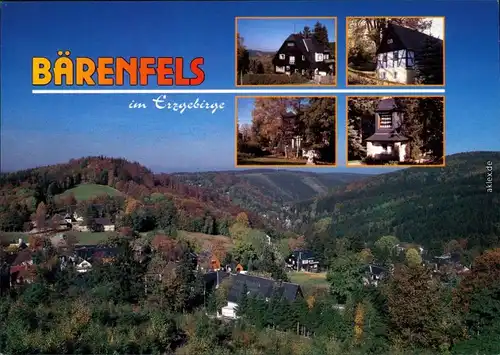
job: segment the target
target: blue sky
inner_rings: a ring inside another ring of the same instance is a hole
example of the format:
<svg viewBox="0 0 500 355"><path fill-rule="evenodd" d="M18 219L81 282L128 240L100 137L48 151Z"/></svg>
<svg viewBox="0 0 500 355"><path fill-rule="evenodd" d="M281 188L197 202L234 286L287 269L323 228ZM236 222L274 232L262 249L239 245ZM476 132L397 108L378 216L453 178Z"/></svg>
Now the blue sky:
<svg viewBox="0 0 500 355"><path fill-rule="evenodd" d="M214 115L196 112L175 113L151 109L130 111L127 107L130 100L149 102L155 95L33 95L31 83L31 57L36 56L56 57L57 50L68 49L76 56L166 56L205 57L206 80L199 89L234 88L234 29L236 16L338 16L339 88L344 88L345 16L382 15L391 16L446 15L447 83L447 153L477 150L500 150L498 135L500 128L499 120L498 11L496 1L411 1L390 1L376 2L368 0L352 2L228 2L70 2L3 2L1 16L1 165L2 171L55 163L86 155L103 155L124 157L164 171L183 171L231 169L234 165L234 95L170 95L169 99L177 101L200 99L226 102L226 108ZM345 125L345 95L338 95L339 128ZM344 164L345 135L341 129L338 137L339 164ZM338 167L338 171L361 171Z"/></svg>
<svg viewBox="0 0 500 355"><path fill-rule="evenodd" d="M244 40L244 44L248 49L252 49L266 51L276 51L280 48L284 41L290 34L302 31L305 26L309 26L312 31L317 21L326 26L330 42L336 42L335 31L335 19L243 19L238 19L237 28L240 35Z"/></svg>

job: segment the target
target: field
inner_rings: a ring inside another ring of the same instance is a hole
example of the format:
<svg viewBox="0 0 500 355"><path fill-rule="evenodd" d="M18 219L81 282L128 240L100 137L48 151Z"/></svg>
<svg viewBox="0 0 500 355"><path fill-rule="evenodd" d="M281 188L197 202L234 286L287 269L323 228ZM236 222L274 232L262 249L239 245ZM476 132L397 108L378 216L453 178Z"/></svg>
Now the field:
<svg viewBox="0 0 500 355"><path fill-rule="evenodd" d="M71 193L74 195L77 201L84 201L102 195L115 196L119 196L123 194L121 192L109 186L104 185L90 184L82 184L68 190L63 193L58 195L58 197L62 197Z"/></svg>
<svg viewBox="0 0 500 355"><path fill-rule="evenodd" d="M291 282L299 284L303 289L303 291L307 294L314 289L324 291L328 290L329 284L326 279L326 272L320 273L298 272L292 272L288 274L290 278Z"/></svg>
<svg viewBox="0 0 500 355"><path fill-rule="evenodd" d="M306 165L306 159L288 159L281 157L258 157L252 158L248 157L243 157L239 156L237 163L239 165L272 165L295 166ZM328 163L316 161L315 165L333 165L333 163Z"/></svg>
<svg viewBox="0 0 500 355"><path fill-rule="evenodd" d="M219 235L210 235L201 233L182 231L178 231L178 238L187 240L195 242L199 247L199 249L204 250L210 249L210 245L215 242L218 241L222 242L223 246L227 251L231 250L234 246L233 242L232 242L231 238L225 236Z"/></svg>
<svg viewBox="0 0 500 355"><path fill-rule="evenodd" d="M71 234L76 236L79 244L92 245L97 244L106 240L113 232L82 232L70 231ZM20 232L3 232L3 234L12 240L12 242L17 242L17 240L21 238L26 242L28 241L29 237L28 233Z"/></svg>
<svg viewBox="0 0 500 355"><path fill-rule="evenodd" d="M246 158L238 157L237 165L242 165L306 165L306 160L296 159L288 159L277 157L266 157Z"/></svg>
<svg viewBox="0 0 500 355"><path fill-rule="evenodd" d="M218 241L222 242L226 250L231 250L234 245L232 241L229 237L218 235L209 235L201 233L189 232L180 230L182 231L178 231L178 238L195 242L199 247L202 250L208 249L211 243ZM81 232L71 231L70 233L76 236L79 244L88 245L93 245L105 241L114 232ZM20 238L27 242L29 237L27 233L19 232L2 232L3 235L15 242Z"/></svg>

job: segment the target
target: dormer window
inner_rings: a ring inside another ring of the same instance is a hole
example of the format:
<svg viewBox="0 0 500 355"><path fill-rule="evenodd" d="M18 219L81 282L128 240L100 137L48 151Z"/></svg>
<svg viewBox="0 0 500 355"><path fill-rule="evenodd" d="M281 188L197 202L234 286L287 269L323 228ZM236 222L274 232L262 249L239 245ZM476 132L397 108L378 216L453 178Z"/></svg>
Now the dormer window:
<svg viewBox="0 0 500 355"><path fill-rule="evenodd" d="M380 114L380 120L379 127L383 129L388 129L392 128L392 115L390 114Z"/></svg>
<svg viewBox="0 0 500 355"><path fill-rule="evenodd" d="M315 60L316 62L320 62L324 60L324 56L323 53L315 53Z"/></svg>
<svg viewBox="0 0 500 355"><path fill-rule="evenodd" d="M279 54L279 59L281 60L285 60L285 54Z"/></svg>

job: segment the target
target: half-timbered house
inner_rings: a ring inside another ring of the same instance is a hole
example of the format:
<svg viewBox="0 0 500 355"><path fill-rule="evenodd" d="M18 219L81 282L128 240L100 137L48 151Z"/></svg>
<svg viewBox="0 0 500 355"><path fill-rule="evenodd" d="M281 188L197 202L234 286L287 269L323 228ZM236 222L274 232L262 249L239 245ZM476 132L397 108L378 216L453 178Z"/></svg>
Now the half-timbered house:
<svg viewBox="0 0 500 355"><path fill-rule="evenodd" d="M428 65L423 61L426 55L429 47L437 48L432 53L438 56L438 58L434 58L433 62L442 64L436 70L443 70L443 41L439 39L413 29L407 28L390 22L383 32L381 42L376 52L377 60L376 75L380 79L403 84L415 84L418 66ZM434 83L440 85L444 83Z"/></svg>
<svg viewBox="0 0 500 355"><path fill-rule="evenodd" d="M273 58L273 64L275 69L275 73L284 73L288 74L299 73L303 75L314 74L325 76L334 71L334 60L333 53L328 44L324 44L320 42L313 36L305 36L301 34L291 34L284 42Z"/></svg>

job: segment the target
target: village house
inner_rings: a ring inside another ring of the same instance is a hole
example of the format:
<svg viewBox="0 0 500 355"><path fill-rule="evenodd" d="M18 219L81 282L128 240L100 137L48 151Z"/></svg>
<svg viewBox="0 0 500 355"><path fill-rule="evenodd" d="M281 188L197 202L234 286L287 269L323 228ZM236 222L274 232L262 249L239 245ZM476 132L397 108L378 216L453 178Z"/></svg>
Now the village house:
<svg viewBox="0 0 500 355"><path fill-rule="evenodd" d="M383 32L381 42L376 52L377 60L376 75L380 79L403 84L415 84L415 79L418 66L423 64L421 59L423 51L429 46L437 46L440 57L436 59L436 63L441 63L440 69L443 70L443 41L439 39L413 29L407 28L390 22ZM443 83L436 83L437 85Z"/></svg>
<svg viewBox="0 0 500 355"><path fill-rule="evenodd" d="M220 260L211 252L209 251L205 251L200 253L197 255L197 265L199 270L206 271L217 271L221 269L221 264Z"/></svg>
<svg viewBox="0 0 500 355"><path fill-rule="evenodd" d="M378 283L385 278L390 274L389 270L380 266L371 264L369 264L364 267L365 274L363 277L363 282L365 286L373 285L374 286L378 286Z"/></svg>
<svg viewBox="0 0 500 355"><path fill-rule="evenodd" d="M221 271L214 271L208 272L203 275L204 288L204 292L205 296L211 293L215 290L218 289L223 280L229 277L231 275L230 274L224 271L220 270Z"/></svg>
<svg viewBox="0 0 500 355"><path fill-rule="evenodd" d="M273 64L275 69L275 73L284 73L289 75L294 73L298 73L302 75L318 75L325 76L334 70L334 64L333 52L327 44L320 43L314 36L305 36L301 34L291 34L283 43L273 59Z"/></svg>
<svg viewBox="0 0 500 355"><path fill-rule="evenodd" d="M244 274L239 273L231 278L232 283L228 294L227 305L221 309L221 313L217 316L228 319L237 319L237 311L238 303L242 295L245 286L246 284L247 296L261 298L267 301L274 295L279 295L289 302L293 302L298 298L302 298L303 296L302 290L298 284L278 281L261 277Z"/></svg>
<svg viewBox="0 0 500 355"><path fill-rule="evenodd" d="M234 262L231 263L225 266L225 268L226 272L231 273L239 273L244 272L244 269L242 265L238 263Z"/></svg>
<svg viewBox="0 0 500 355"><path fill-rule="evenodd" d="M319 262L316 258L314 254L309 250L296 250L285 260L287 268L298 271L319 272Z"/></svg>
<svg viewBox="0 0 500 355"><path fill-rule="evenodd" d="M380 100L375 111L375 133L366 139L366 143L367 157L377 160L384 161L394 161L403 162L407 160L410 155L408 143L409 139L400 133L403 120L403 113L401 108L394 98L387 97Z"/></svg>
<svg viewBox="0 0 500 355"><path fill-rule="evenodd" d="M411 243L407 243L404 242L397 244L395 247L398 254L406 252L409 249L414 249L418 251L420 255L424 255L425 253L425 249L421 246L417 244Z"/></svg>

